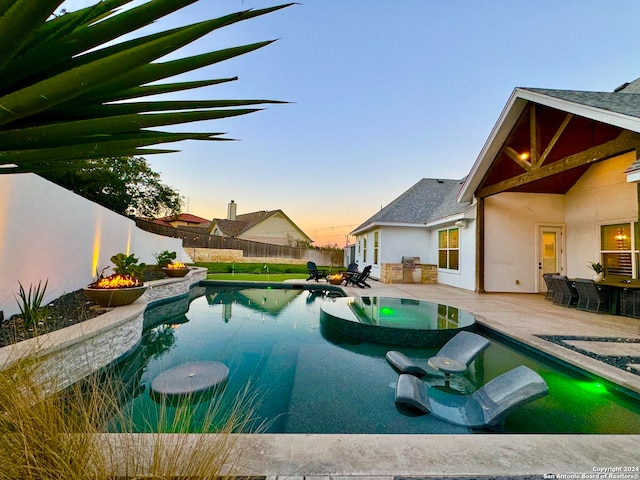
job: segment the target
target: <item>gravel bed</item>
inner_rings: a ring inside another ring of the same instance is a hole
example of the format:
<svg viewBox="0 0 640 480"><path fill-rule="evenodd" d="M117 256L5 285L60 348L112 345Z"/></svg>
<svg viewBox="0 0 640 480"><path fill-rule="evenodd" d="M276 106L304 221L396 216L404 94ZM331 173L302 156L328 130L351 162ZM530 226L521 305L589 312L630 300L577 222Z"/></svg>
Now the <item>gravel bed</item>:
<svg viewBox="0 0 640 480"><path fill-rule="evenodd" d="M567 343L564 341L587 341L600 342L623 343L640 343L640 339L629 338L578 336L566 336L536 335L540 338L563 347L577 352L618 368L640 376L640 372L636 369L628 367L629 364L640 364L640 356L603 356L590 351L581 349L573 345Z"/></svg>

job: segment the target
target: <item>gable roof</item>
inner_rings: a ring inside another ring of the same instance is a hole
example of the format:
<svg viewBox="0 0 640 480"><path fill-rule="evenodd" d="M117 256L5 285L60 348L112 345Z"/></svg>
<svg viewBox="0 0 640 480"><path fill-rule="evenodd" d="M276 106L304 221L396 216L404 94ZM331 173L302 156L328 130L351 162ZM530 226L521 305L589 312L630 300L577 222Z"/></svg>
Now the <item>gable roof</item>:
<svg viewBox="0 0 640 480"><path fill-rule="evenodd" d="M350 233L354 235L377 226L388 225L424 226L428 222L466 211L469 203L457 203L457 194L463 180L423 178L418 182Z"/></svg>
<svg viewBox="0 0 640 480"><path fill-rule="evenodd" d="M306 238L311 241L310 237L304 233L281 209L270 211L259 211L236 215L236 220L231 220L219 218L214 218L211 224L209 233L213 230L214 224L219 228L223 235L234 237L238 236L260 223L273 216L279 215L285 218L293 226Z"/></svg>
<svg viewBox="0 0 640 480"><path fill-rule="evenodd" d="M474 194L519 118L529 102L547 106L561 111L634 132L640 132L640 82L637 80L619 87L615 92L598 92L528 88L515 88L511 95L473 166L457 198L460 201L468 202L472 200Z"/></svg>

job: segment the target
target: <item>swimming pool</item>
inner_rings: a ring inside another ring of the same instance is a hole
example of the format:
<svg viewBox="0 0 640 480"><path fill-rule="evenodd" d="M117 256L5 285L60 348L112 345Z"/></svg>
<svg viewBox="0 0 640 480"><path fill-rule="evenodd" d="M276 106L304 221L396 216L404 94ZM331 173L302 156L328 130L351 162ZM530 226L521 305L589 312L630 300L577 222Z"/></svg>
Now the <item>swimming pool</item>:
<svg viewBox="0 0 640 480"><path fill-rule="evenodd" d="M269 421L266 433L432 434L447 433L474 433L469 429L452 425L432 417L397 408L394 401L394 388L398 375L385 360L387 350L401 350L411 358L424 362L437 351L437 347L400 347L371 342L347 336L326 327L320 320L321 305L339 301L322 290L311 291L297 288L261 288L205 286L192 301L181 300L184 306L177 309L173 303L150 309L145 316L154 319L144 335L142 345L117 367L120 372L125 372L131 397L124 400L126 409L132 412L135 431L148 431L155 422L153 417L160 408L172 409L172 405L158 405L151 396L149 386L154 378L169 368L193 361L218 361L230 367L224 396L232 398L249 384L261 400L256 409L256 419ZM485 331L479 331L491 340L491 345L474 364L467 375L459 379L461 388L470 385L475 388L519 365L525 365L539 373L549 385L550 395L534 402L515 412L492 431L510 433L637 433L640 429L640 406L635 399L621 395L602 384L553 364L541 357L535 358ZM157 320L158 311L165 311Z"/></svg>

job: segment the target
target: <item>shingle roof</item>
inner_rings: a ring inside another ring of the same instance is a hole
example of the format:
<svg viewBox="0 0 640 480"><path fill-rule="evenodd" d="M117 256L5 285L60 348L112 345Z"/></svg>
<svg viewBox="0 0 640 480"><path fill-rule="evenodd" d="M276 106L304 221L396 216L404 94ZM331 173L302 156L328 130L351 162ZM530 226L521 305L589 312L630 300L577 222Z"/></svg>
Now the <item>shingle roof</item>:
<svg viewBox="0 0 640 480"><path fill-rule="evenodd" d="M192 223L209 223L209 220L192 214L186 213L180 213L180 214L163 217L155 219L166 222L182 221Z"/></svg>
<svg viewBox="0 0 640 480"><path fill-rule="evenodd" d="M223 235L237 237L257 224L260 223L268 218L277 214L281 215L294 225L303 235L311 240L311 239L290 220L282 210L278 209L277 210L267 211L260 211L241 214L237 215L235 220L221 219L215 218L213 220Z"/></svg>
<svg viewBox="0 0 640 480"><path fill-rule="evenodd" d="M434 220L465 211L469 204L465 203L459 204L455 199L463 180L423 178L417 183L355 229L354 232L376 224L389 224L393 223L404 224L424 224Z"/></svg>
<svg viewBox="0 0 640 480"><path fill-rule="evenodd" d="M179 213L181 214L172 215L159 218L152 218L146 219L152 222L161 225L170 227L174 228L172 222L180 221L190 223L196 224L196 226L203 228L207 228L209 224L209 220L198 216L187 213Z"/></svg>
<svg viewBox="0 0 640 480"><path fill-rule="evenodd" d="M635 81L622 90L615 92L597 92L566 90L543 89L535 88L521 88L524 90L575 103L616 113L640 118L640 95L635 92Z"/></svg>

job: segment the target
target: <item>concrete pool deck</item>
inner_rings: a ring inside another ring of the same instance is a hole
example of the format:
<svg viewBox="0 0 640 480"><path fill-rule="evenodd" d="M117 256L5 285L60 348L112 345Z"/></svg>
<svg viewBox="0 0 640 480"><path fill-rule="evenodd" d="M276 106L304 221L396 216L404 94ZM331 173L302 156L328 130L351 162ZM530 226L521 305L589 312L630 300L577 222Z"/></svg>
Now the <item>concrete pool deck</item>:
<svg viewBox="0 0 640 480"><path fill-rule="evenodd" d="M452 435L242 435L238 447L242 453L234 474L264 476L272 480L307 480L365 479L392 480L397 477L448 478L515 478L526 475L535 478L584 478L588 475L612 474L593 478L640 478L640 431L638 435L538 435L486 434ZM640 343L628 343L625 339L640 341L640 320L619 316L589 313L554 305L541 295L527 294L479 294L441 285L401 284L386 284L370 281L372 288L343 287L346 293L353 296L383 296L419 299L448 304L474 313L481 324L627 389L640 393L640 376L632 372L640 370ZM572 346L601 355L622 355L631 357L630 363L622 369L569 348L542 339L537 335L551 335L586 338L572 341ZM612 343L601 340L613 341L618 353L610 353Z"/></svg>

